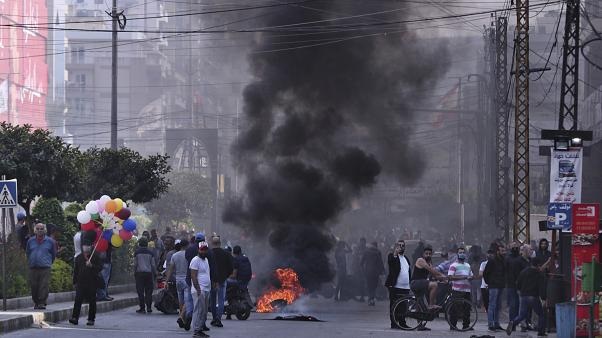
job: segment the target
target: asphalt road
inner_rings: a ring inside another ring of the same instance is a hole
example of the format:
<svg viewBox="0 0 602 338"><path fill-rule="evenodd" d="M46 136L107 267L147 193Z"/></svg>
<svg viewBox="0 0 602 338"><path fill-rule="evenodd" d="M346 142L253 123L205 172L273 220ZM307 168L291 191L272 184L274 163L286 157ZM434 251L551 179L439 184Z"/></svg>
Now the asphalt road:
<svg viewBox="0 0 602 338"><path fill-rule="evenodd" d="M370 307L366 304L353 301L336 303L331 300L319 298L320 299L304 299L294 304L292 312L315 316L325 322L297 322L272 320L277 314L264 314L252 313L248 321L233 320L224 322L224 328L213 328L207 333L214 337L242 337L288 338L375 337L468 337L472 335L492 335L486 331L486 321L480 320L473 332L450 332L446 322L440 319L429 324L433 331L428 332L409 332L389 329L387 308L388 302L378 302L375 307ZM104 338L113 337L141 338L162 337L192 337L192 331L187 332L177 327L176 317L155 312L151 314L142 315L134 313L137 308L134 307L112 312L99 314L96 320L96 325L92 328L85 326L85 318L81 317L79 326L73 326L66 322L51 323L45 328L35 328L9 333L6 337L41 338L100 337ZM536 337L535 333L514 333L512 337ZM495 337L506 337L506 333L496 333Z"/></svg>

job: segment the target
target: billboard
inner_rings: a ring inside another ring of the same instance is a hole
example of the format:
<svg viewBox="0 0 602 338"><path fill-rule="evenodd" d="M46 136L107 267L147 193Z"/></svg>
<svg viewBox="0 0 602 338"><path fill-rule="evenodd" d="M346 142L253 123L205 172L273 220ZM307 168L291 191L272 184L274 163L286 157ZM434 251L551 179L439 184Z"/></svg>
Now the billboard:
<svg viewBox="0 0 602 338"><path fill-rule="evenodd" d="M44 24L48 15L46 4L44 0L0 0L0 24L2 28L0 32L0 84L7 86L6 91L1 93L4 104L0 110L0 120L16 124L30 124L37 128L46 128L46 99L48 88L48 66L46 62L48 32ZM9 25L29 25L26 27L13 27Z"/></svg>
<svg viewBox="0 0 602 338"><path fill-rule="evenodd" d="M573 274L571 279L572 283L573 296L576 302L576 336L587 336L589 325L589 311L593 293L591 286L588 289L588 283L583 283L587 279L592 279L588 274L587 266L591 264L593 260L599 261L599 230L600 208L599 204L579 204L577 203L572 205L572 216L573 220L572 233L572 258L571 263ZM597 336L599 329L598 321L599 315L599 305L597 301L594 306L594 335Z"/></svg>
<svg viewBox="0 0 602 338"><path fill-rule="evenodd" d="M550 203L578 203L581 201L582 171L583 148L576 150L561 151L552 149L551 157L550 176Z"/></svg>

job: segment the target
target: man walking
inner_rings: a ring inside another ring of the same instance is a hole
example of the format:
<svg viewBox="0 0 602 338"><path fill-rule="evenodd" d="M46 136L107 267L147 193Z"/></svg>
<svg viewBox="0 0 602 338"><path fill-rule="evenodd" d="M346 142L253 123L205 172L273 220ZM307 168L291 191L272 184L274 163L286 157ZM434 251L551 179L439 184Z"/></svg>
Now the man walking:
<svg viewBox="0 0 602 338"><path fill-rule="evenodd" d="M405 241L400 238L395 245L393 252L388 254L387 260L389 272L385 282L385 287L387 287L389 294L390 306L389 304L391 327L393 329L401 329L394 321L395 314L392 311L392 307L397 300L409 294L410 290L411 268L410 270L411 264L408 258L404 255L405 249ZM402 314L405 314L405 310L401 309ZM404 321L402 318L401 324L403 327Z"/></svg>
<svg viewBox="0 0 602 338"><path fill-rule="evenodd" d="M448 272L448 276L452 282L452 297L465 299L471 303L471 281L473 277L472 269L468 263L466 263L466 253L464 248L460 247L457 251L457 261L451 264ZM473 330L470 327L470 304L463 304L462 308L451 309L450 318L451 331L457 330L458 313L460 312L462 317L463 330Z"/></svg>
<svg viewBox="0 0 602 338"><path fill-rule="evenodd" d="M185 329L189 330L192 323L193 315L194 303L194 299L192 295L192 290L191 271L188 267L187 272L186 280L188 287L184 292L185 301L186 305L185 311L186 311ZM192 242L185 251L185 257L189 268L190 263L191 263L192 259L198 255L199 249L198 244L201 242L205 242L205 235L199 232L192 238Z"/></svg>
<svg viewBox="0 0 602 338"><path fill-rule="evenodd" d="M530 310L533 310L538 316L538 336L548 336L545 332L545 316L542 305L542 300L545 307L546 297L546 293L543 274L538 267L536 260L532 260L529 267L525 269L518 275L517 286L520 292L520 302L519 315L511 319L506 329L506 332L509 336L515 329L517 324L526 319Z"/></svg>
<svg viewBox="0 0 602 338"><path fill-rule="evenodd" d="M194 337L208 337L210 336L202 331L208 331L206 324L209 303L209 299L211 288L211 281L210 277L211 273L209 264L208 253L209 251L208 244L203 241L198 244L198 255L193 258L189 266L191 274L191 281L193 285L192 291L195 298L193 321Z"/></svg>
<svg viewBox="0 0 602 338"><path fill-rule="evenodd" d="M177 322L180 328L190 329L190 325L185 324L190 321L188 318L192 316L193 305L192 298L188 299L187 295L190 293L190 287L186 282L186 278L189 264L185 256L185 252L188 247L188 240L184 239L177 245L181 249L172 255L166 276L168 281L175 275L176 290L177 290L179 305L179 317ZM186 316L188 312L190 312L190 316Z"/></svg>
<svg viewBox="0 0 602 338"><path fill-rule="evenodd" d="M491 250L495 252L495 256L491 259L489 259L484 271L483 272L483 277L489 289L489 307L487 312L488 322L488 327L489 331L495 332L502 329L499 320L501 309L502 298L501 297L503 289L505 285L505 277L506 275L504 258L505 248L495 243L491 244Z"/></svg>
<svg viewBox="0 0 602 338"><path fill-rule="evenodd" d="M343 291L347 277L347 255L352 252L345 241L339 240L336 245L334 254L335 258L336 270L337 282L335 292L334 300L337 301L341 300L341 296L343 295Z"/></svg>
<svg viewBox="0 0 602 338"><path fill-rule="evenodd" d="M152 313L152 294L155 281L156 265L156 260L154 255L148 248L148 239L145 237L141 237L138 242L139 247L134 254L134 266L136 289L139 300L139 310L135 311L138 313Z"/></svg>
<svg viewBox="0 0 602 338"><path fill-rule="evenodd" d="M46 309L49 287L50 273L51 267L56 257L56 246L54 240L46 235L46 225L42 223L37 223L34 228L34 236L27 241L26 250L30 272L30 280L32 299L34 303L34 309Z"/></svg>
<svg viewBox="0 0 602 338"><path fill-rule="evenodd" d="M375 302L376 290L379 280L380 275L384 274L384 268L383 261L381 253L378 249L378 242L372 242L367 248L361 261L362 268L365 274L366 283L368 295L368 306L375 306Z"/></svg>
<svg viewBox="0 0 602 338"><path fill-rule="evenodd" d="M74 325L78 325L82 304L85 300L89 303L88 318L87 325L90 326L94 325L96 312L96 289L102 285L98 285L100 280L99 276L102 266L97 254L92 254L92 247L90 242L82 246L82 251L75 259L73 277L73 282L76 291L72 316L68 321Z"/></svg>
<svg viewBox="0 0 602 338"><path fill-rule="evenodd" d="M221 238L217 235L212 238L212 244L211 255L214 262L215 269L212 280L211 297L211 310L213 319L211 323L212 326L223 327L221 320L224 311L224 307L226 288L226 280L233 273L232 255L225 251L221 246Z"/></svg>
<svg viewBox="0 0 602 338"><path fill-rule="evenodd" d="M518 315L519 299L518 291L516 285L518 276L522 270L528 266L528 263L521 257L519 245L518 243L512 243L510 246L510 253L506 259L506 285L507 301L509 314L509 318L513 318Z"/></svg>

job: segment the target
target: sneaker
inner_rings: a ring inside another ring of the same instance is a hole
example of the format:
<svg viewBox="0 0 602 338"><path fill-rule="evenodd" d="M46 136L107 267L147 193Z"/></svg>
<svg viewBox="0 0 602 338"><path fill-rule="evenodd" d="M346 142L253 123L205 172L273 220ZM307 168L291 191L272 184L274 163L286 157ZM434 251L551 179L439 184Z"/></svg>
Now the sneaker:
<svg viewBox="0 0 602 338"><path fill-rule="evenodd" d="M149 308L145 311L148 313L152 313L153 312L151 308Z"/></svg>
<svg viewBox="0 0 602 338"><path fill-rule="evenodd" d="M508 336L511 335L511 334L514 329L514 323L511 321L510 321L507 326L506 330L505 330Z"/></svg>
<svg viewBox="0 0 602 338"><path fill-rule="evenodd" d="M191 327L192 318L187 318L188 319L185 319L184 324L184 328L187 332L188 331L192 328Z"/></svg>
<svg viewBox="0 0 602 338"><path fill-rule="evenodd" d="M201 331L196 331L193 335L194 338L201 337L209 337L209 335Z"/></svg>
<svg viewBox="0 0 602 338"><path fill-rule="evenodd" d="M95 322L94 320L88 320L86 324L88 326L94 326Z"/></svg>
<svg viewBox="0 0 602 338"><path fill-rule="evenodd" d="M70 321L68 322L74 325L78 325L78 319L76 318L71 318L67 321Z"/></svg>
<svg viewBox="0 0 602 338"><path fill-rule="evenodd" d="M424 326L420 326L422 327L418 327L417 331L431 331L431 329Z"/></svg>
<svg viewBox="0 0 602 338"><path fill-rule="evenodd" d="M539 337L545 337L548 335L544 332L541 332L536 335Z"/></svg>
<svg viewBox="0 0 602 338"><path fill-rule="evenodd" d="M491 332L498 332L498 329L493 326L488 326L488 331Z"/></svg>
<svg viewBox="0 0 602 338"><path fill-rule="evenodd" d="M205 325L204 325L201 327L201 331L210 331L210 328Z"/></svg>
<svg viewBox="0 0 602 338"><path fill-rule="evenodd" d="M139 308L141 309L136 310L136 313L143 314L147 313L146 312L144 308Z"/></svg>
<svg viewBox="0 0 602 338"><path fill-rule="evenodd" d="M210 324L213 326L218 327L223 327L223 325L220 320L216 320Z"/></svg>
<svg viewBox="0 0 602 338"><path fill-rule="evenodd" d="M184 324L185 325L183 320L181 319L183 318L179 318L177 319L177 323L179 327L180 328L184 328Z"/></svg>

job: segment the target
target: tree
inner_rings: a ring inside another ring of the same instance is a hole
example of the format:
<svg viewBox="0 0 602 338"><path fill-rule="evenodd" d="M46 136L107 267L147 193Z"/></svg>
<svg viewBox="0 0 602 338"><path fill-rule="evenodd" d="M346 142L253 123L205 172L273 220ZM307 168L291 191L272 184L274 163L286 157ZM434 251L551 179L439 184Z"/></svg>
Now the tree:
<svg viewBox="0 0 602 338"><path fill-rule="evenodd" d="M185 222L194 216L203 217L212 207L211 185L209 179L196 172L182 171L172 173L169 179L171 184L167 192L158 199L145 204L149 212L153 215L159 226L170 224L172 222Z"/></svg>
<svg viewBox="0 0 602 338"><path fill-rule="evenodd" d="M39 129L34 130L28 125L19 126L1 122L0 127L0 174L4 174L9 179L17 178L18 182L19 203L25 210L29 217L31 203L38 196L53 197L63 200L70 200L75 197L72 193L77 191L81 185L83 176L83 169L81 160L81 154L79 150L64 142L61 138L52 136L50 131Z"/></svg>
<svg viewBox="0 0 602 338"><path fill-rule="evenodd" d="M92 148L84 152L82 157L85 175L83 184L78 195L80 201L96 199L103 194L139 203L151 201L167 191L170 182L165 177L171 170L168 164L168 156L158 155L149 156L145 158L135 151L127 148L116 150L105 148Z"/></svg>

